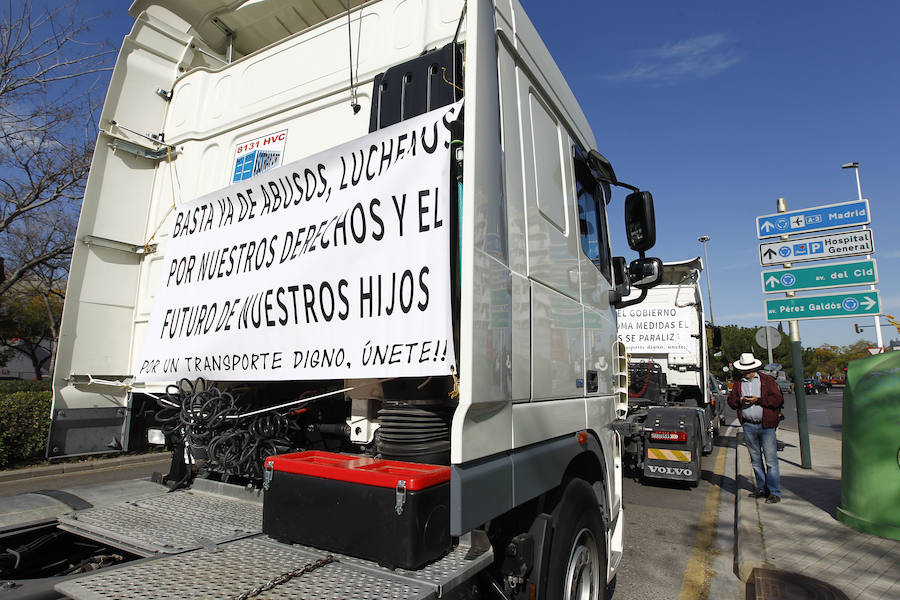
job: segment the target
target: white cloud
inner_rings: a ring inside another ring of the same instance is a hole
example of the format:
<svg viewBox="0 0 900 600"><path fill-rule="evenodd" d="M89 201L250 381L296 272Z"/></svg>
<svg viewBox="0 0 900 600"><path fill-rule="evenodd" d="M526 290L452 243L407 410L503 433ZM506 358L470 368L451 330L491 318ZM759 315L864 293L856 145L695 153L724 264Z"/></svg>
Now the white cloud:
<svg viewBox="0 0 900 600"><path fill-rule="evenodd" d="M622 72L608 76L608 79L622 81L672 83L685 79L704 79L717 75L740 61L733 44L724 33L700 35L644 52L636 63Z"/></svg>

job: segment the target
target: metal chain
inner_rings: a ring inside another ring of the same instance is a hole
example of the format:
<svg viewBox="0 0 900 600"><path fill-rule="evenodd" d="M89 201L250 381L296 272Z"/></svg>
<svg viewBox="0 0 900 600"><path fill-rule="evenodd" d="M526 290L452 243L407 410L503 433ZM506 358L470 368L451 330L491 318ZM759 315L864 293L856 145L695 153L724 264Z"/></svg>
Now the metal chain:
<svg viewBox="0 0 900 600"><path fill-rule="evenodd" d="M326 565L335 562L339 562L331 554L325 558L317 561L308 563L302 567L285 573L273 578L266 582L233 598L233 600L247 600L264 592L272 589L289 581L294 578L316 570Z"/></svg>

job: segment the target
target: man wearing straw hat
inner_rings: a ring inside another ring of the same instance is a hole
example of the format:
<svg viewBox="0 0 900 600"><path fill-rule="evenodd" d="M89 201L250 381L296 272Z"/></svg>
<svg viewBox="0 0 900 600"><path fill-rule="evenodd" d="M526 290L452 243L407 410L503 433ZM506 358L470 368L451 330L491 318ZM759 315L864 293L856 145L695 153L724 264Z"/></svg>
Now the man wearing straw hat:
<svg viewBox="0 0 900 600"><path fill-rule="evenodd" d="M741 378L736 380L727 400L729 406L736 410L743 429L745 442L750 454L756 482L756 490L749 495L755 498L766 497L766 503L773 504L781 500L780 479L777 451L776 429L780 421L780 410L783 405L783 397L775 379L767 374L758 372L762 363L750 353L743 353L738 361L733 362L733 368L741 374Z"/></svg>

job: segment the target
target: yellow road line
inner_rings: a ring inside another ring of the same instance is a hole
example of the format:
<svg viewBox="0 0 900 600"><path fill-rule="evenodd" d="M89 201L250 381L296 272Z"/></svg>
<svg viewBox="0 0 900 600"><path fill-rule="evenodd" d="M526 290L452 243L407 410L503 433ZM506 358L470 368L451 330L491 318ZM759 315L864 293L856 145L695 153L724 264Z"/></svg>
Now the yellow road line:
<svg viewBox="0 0 900 600"><path fill-rule="evenodd" d="M704 508L700 519L688 562L685 569L683 580L678 600L705 600L708 596L712 571L711 566L712 552L718 520L718 509L721 493L721 485L711 485L706 497ZM714 475L723 476L729 447L718 447L714 470Z"/></svg>

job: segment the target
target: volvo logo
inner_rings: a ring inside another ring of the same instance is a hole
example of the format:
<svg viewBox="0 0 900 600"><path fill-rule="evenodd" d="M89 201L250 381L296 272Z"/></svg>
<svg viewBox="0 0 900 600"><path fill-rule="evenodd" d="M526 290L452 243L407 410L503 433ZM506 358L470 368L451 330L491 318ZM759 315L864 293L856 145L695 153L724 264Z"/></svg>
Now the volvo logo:
<svg viewBox="0 0 900 600"><path fill-rule="evenodd" d="M692 470L688 468L681 468L661 466L651 465L647 465L647 467L651 473L657 473L690 477L692 474Z"/></svg>

